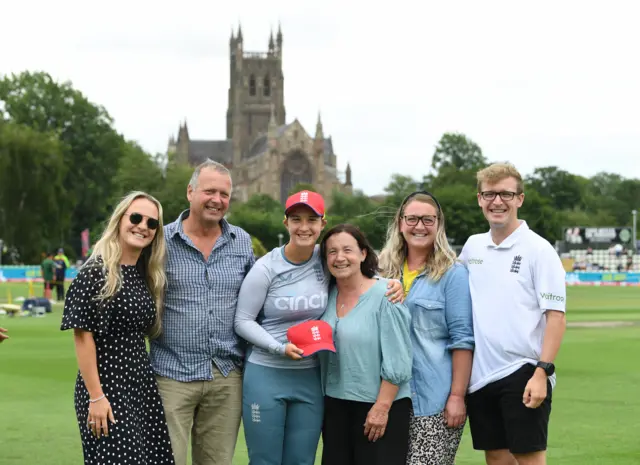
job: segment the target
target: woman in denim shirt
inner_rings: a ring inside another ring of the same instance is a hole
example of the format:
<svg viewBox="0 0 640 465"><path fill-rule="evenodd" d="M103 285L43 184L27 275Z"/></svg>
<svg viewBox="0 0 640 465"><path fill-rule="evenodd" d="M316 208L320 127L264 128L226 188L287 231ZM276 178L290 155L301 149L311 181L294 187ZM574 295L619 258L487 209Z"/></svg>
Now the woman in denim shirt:
<svg viewBox="0 0 640 465"><path fill-rule="evenodd" d="M381 275L387 278L401 279L405 290L405 304L412 314L411 337L413 347L413 365L411 387L413 410L410 433L410 443L407 465L453 465L466 420L465 396L470 377L474 344L471 301L466 267L456 261L455 252L449 247L445 229L445 218L439 203L433 195L423 190L408 196L400 206L388 231L387 241L380 255Z"/></svg>

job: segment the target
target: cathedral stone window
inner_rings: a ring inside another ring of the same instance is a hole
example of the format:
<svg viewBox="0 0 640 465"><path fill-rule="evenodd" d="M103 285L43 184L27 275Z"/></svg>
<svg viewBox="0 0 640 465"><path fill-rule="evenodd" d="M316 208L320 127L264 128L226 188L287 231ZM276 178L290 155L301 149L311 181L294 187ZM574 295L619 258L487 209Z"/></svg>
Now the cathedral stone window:
<svg viewBox="0 0 640 465"><path fill-rule="evenodd" d="M311 165L306 155L299 151L295 151L285 159L282 167L281 176L281 202L286 202L290 190L300 183L312 184L313 178L313 174Z"/></svg>
<svg viewBox="0 0 640 465"><path fill-rule="evenodd" d="M256 94L256 80L254 75L252 75L250 76L249 85L249 92L250 96L255 96Z"/></svg>
<svg viewBox="0 0 640 465"><path fill-rule="evenodd" d="M270 97L271 93L271 85L269 76L268 75L264 77L263 86L263 95L266 97Z"/></svg>

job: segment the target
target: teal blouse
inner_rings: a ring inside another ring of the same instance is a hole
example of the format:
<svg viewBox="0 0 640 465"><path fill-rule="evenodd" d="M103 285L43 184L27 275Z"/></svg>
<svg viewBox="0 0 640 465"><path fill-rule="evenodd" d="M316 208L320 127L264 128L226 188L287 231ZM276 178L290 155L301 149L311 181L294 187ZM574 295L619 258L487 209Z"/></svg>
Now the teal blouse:
<svg viewBox="0 0 640 465"><path fill-rule="evenodd" d="M322 380L325 395L339 399L376 403L382 379L400 387L396 399L411 397L409 383L412 371L412 345L410 337L410 312L404 305L390 303L386 295L388 280L380 279L362 295L354 308L344 317L338 318L336 312L337 287L333 287L330 292L327 307L322 319L331 325L337 353L323 351L319 353L322 372Z"/></svg>

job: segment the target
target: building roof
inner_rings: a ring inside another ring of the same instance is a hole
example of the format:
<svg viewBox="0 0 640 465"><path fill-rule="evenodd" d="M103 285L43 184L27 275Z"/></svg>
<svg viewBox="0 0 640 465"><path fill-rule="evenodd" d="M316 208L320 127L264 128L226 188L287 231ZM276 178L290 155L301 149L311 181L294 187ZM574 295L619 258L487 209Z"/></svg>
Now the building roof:
<svg viewBox="0 0 640 465"><path fill-rule="evenodd" d="M228 164L232 163L233 155L233 148L231 140L220 140L216 141L212 140L190 140L189 143L188 155L189 163L193 165L197 165L203 162L208 158L223 164Z"/></svg>
<svg viewBox="0 0 640 465"><path fill-rule="evenodd" d="M229 166L233 161L233 146L231 140L189 140L188 158L190 165L197 165L204 162L207 158ZM267 135L261 135L253 142L245 159L254 158L267 152L268 148L268 139ZM331 162L331 155L333 155L333 145L331 137L324 139L324 148L325 162L328 166ZM278 137L282 136L290 124L279 126L277 132Z"/></svg>

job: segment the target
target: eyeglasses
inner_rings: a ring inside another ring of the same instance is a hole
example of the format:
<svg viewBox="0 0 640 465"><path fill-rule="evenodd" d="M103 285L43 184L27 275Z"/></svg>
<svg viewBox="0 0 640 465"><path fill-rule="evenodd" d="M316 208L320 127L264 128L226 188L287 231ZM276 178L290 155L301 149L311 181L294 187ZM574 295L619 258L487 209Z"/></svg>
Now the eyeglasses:
<svg viewBox="0 0 640 465"><path fill-rule="evenodd" d="M129 216L130 222L134 225L140 224L145 216L139 213L131 213L129 214L125 214L125 216ZM151 217L147 217L147 221L146 221L148 229L154 230L159 227L159 220Z"/></svg>
<svg viewBox="0 0 640 465"><path fill-rule="evenodd" d="M433 226L436 221L436 217L431 215L420 216L408 215L403 217L405 222L409 226L416 226L420 220L424 226Z"/></svg>
<svg viewBox="0 0 640 465"><path fill-rule="evenodd" d="M513 200L515 196L519 195L519 193L510 191L495 192L493 191L485 191L480 193L480 194L484 200L494 200L498 195L504 201L508 201Z"/></svg>

